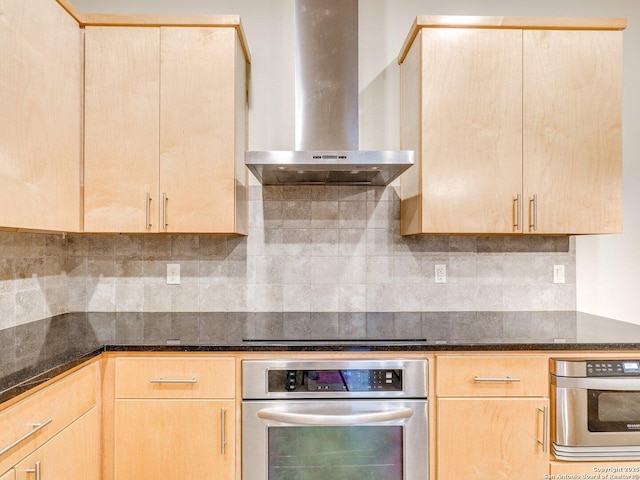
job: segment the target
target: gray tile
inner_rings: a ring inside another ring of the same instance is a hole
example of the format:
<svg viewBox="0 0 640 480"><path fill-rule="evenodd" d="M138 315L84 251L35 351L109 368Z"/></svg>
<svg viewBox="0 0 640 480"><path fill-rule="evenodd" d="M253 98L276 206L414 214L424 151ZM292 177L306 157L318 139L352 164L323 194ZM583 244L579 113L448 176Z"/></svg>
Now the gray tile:
<svg viewBox="0 0 640 480"><path fill-rule="evenodd" d="M85 235L68 235L67 240L67 255L71 256L75 256L86 257L88 254L88 248L89 236Z"/></svg>
<svg viewBox="0 0 640 480"><path fill-rule="evenodd" d="M340 284L338 287L338 312L365 312L367 308L367 284Z"/></svg>
<svg viewBox="0 0 640 480"><path fill-rule="evenodd" d="M37 258L45 256L45 244L47 235L36 233L21 233L15 233L14 242L15 254L16 258Z"/></svg>
<svg viewBox="0 0 640 480"><path fill-rule="evenodd" d="M340 198L340 187L336 186L318 185L311 189L311 197L312 201L317 202L325 202L338 201Z"/></svg>
<svg viewBox="0 0 640 480"><path fill-rule="evenodd" d="M366 228L367 224L367 209L366 202L344 201L340 201L338 208L338 224L339 228L347 228L351 229L356 228Z"/></svg>
<svg viewBox="0 0 640 480"><path fill-rule="evenodd" d="M451 332L451 340L454 342L472 342L495 341L503 336L503 323L502 318L492 318L488 316L479 322L475 312L454 312L449 315Z"/></svg>
<svg viewBox="0 0 640 480"><path fill-rule="evenodd" d="M161 261L169 261L171 258L171 237L168 235L145 235L143 242L143 258L148 261L150 260Z"/></svg>
<svg viewBox="0 0 640 480"><path fill-rule="evenodd" d="M284 200L283 186L262 186L257 188L260 190L260 198L264 200L264 201L269 200Z"/></svg>
<svg viewBox="0 0 640 480"><path fill-rule="evenodd" d="M115 341L119 343L128 344L134 344L144 342L145 325L143 313L139 312L135 313L125 312L115 314Z"/></svg>
<svg viewBox="0 0 640 480"><path fill-rule="evenodd" d="M530 241L531 243L531 251L534 252L559 253L568 253L570 250L570 237L566 236L532 236Z"/></svg>
<svg viewBox="0 0 640 480"><path fill-rule="evenodd" d="M396 312L394 318L395 338L413 339L418 339L423 337L422 330L422 314L419 310L414 312Z"/></svg>
<svg viewBox="0 0 640 480"><path fill-rule="evenodd" d="M247 254L247 237L240 235L228 235L227 238L227 256L236 256L245 257Z"/></svg>
<svg viewBox="0 0 640 480"><path fill-rule="evenodd" d="M0 365L15 358L16 336L16 328L6 328L4 329L0 329Z"/></svg>
<svg viewBox="0 0 640 480"><path fill-rule="evenodd" d="M367 321L365 312L340 312L338 317L339 321L339 334L340 338L353 339L365 339L367 336Z"/></svg>
<svg viewBox="0 0 640 480"><path fill-rule="evenodd" d="M368 312L366 315L366 322L367 338L376 339L391 339L396 338L396 333L395 329L394 316L393 312Z"/></svg>
<svg viewBox="0 0 640 480"><path fill-rule="evenodd" d="M115 254L115 235L90 235L88 238L88 255L92 257L113 257Z"/></svg>
<svg viewBox="0 0 640 480"><path fill-rule="evenodd" d="M477 237L477 249L478 253L504 253L505 249L505 236L493 236L483 237Z"/></svg>
<svg viewBox="0 0 640 480"><path fill-rule="evenodd" d="M293 200L289 200L282 202L283 214L283 219L282 224L283 228L295 228L299 229L304 228L310 228L312 215L311 210L311 201Z"/></svg>
<svg viewBox="0 0 640 480"><path fill-rule="evenodd" d="M199 246L199 259L209 259L212 257L225 257L227 252L227 236L223 235L201 235L198 242Z"/></svg>
<svg viewBox="0 0 640 480"><path fill-rule="evenodd" d="M56 235L51 234L45 236L45 249L44 256L65 256L67 253L67 241L66 237L60 234Z"/></svg>
<svg viewBox="0 0 640 480"><path fill-rule="evenodd" d="M335 229L338 227L339 213L339 201L314 201L311 205L311 227L315 229L322 228L328 228Z"/></svg>
<svg viewBox="0 0 640 480"><path fill-rule="evenodd" d="M172 261L188 260L199 259L199 235L171 235L171 257Z"/></svg>
<svg viewBox="0 0 640 480"><path fill-rule="evenodd" d="M199 337L198 342L203 345L224 344L228 342L228 329L229 321L228 314L224 313L210 313L208 312L199 314Z"/></svg>
<svg viewBox="0 0 640 480"><path fill-rule="evenodd" d="M283 295L283 311L288 312L310 312L311 308L311 293L313 288L311 285L303 284L288 284L283 287L282 293Z"/></svg>
<svg viewBox="0 0 640 480"><path fill-rule="evenodd" d="M312 190L313 187L300 185L301 186L282 186L282 196L283 200L288 201L304 201L311 200Z"/></svg>
<svg viewBox="0 0 640 480"><path fill-rule="evenodd" d="M194 344L199 342L200 332L199 313L186 313L183 312L179 313L171 313L171 339L179 339L183 343L187 344L188 343Z"/></svg>
<svg viewBox="0 0 640 480"><path fill-rule="evenodd" d="M311 327L311 313L307 311L303 311L301 312L285 312L283 315L283 338L289 340L309 340L311 337L312 328Z"/></svg>
<svg viewBox="0 0 640 480"><path fill-rule="evenodd" d="M282 339L284 336L284 314L281 312L255 312L253 320L253 339Z"/></svg>
<svg viewBox="0 0 640 480"><path fill-rule="evenodd" d="M428 342L441 341L445 341L450 340L451 334L451 322L449 313L443 312L422 312L422 333Z"/></svg>
<svg viewBox="0 0 640 480"><path fill-rule="evenodd" d="M473 254L477 253L477 237L469 235L455 236L449 236L449 252L454 253Z"/></svg>
<svg viewBox="0 0 640 480"><path fill-rule="evenodd" d="M310 335L310 339L336 339L340 337L338 314L337 312L311 312L310 324L311 328Z"/></svg>
<svg viewBox="0 0 640 480"><path fill-rule="evenodd" d="M116 258L123 257L135 259L141 259L143 254L143 247L144 235L117 235L115 238L115 246L114 244Z"/></svg>
<svg viewBox="0 0 640 480"><path fill-rule="evenodd" d="M285 255L305 256L309 256L311 252L311 234L312 230L308 228L287 228L282 231L282 248Z"/></svg>
<svg viewBox="0 0 640 480"><path fill-rule="evenodd" d="M284 206L282 201L263 201L262 206L263 224L265 228L280 228L283 226L284 214Z"/></svg>
<svg viewBox="0 0 640 480"><path fill-rule="evenodd" d="M152 314L145 314L142 319L143 325L143 334L145 342L160 344L166 344L167 340L174 338L171 329L172 325L171 320L171 313L165 313L163 314L156 313Z"/></svg>
<svg viewBox="0 0 640 480"><path fill-rule="evenodd" d="M313 228L311 231L311 245L310 256L335 256L339 255L339 230L335 228Z"/></svg>

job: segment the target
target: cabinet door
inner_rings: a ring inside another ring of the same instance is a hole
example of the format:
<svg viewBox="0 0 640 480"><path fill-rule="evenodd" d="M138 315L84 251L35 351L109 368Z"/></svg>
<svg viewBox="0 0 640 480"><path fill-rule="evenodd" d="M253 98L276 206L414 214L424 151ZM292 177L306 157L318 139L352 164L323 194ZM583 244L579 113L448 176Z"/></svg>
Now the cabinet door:
<svg viewBox="0 0 640 480"><path fill-rule="evenodd" d="M100 447L99 416L97 407L94 408L81 417L41 447L15 467L16 473L16 480L32 480L36 478L43 480L100 480ZM35 478L37 468L40 472L40 476Z"/></svg>
<svg viewBox="0 0 640 480"><path fill-rule="evenodd" d="M522 480L540 480L548 471L548 453L544 452L540 442L549 440L543 438L546 431L544 427L545 416L543 409L548 406L548 400L539 398L531 399L506 399L500 398L468 399L446 398L437 400L437 470L439 479L491 480L516 478Z"/></svg>
<svg viewBox="0 0 640 480"><path fill-rule="evenodd" d="M234 401L186 400L117 400L115 410L115 480L171 480L179 478L213 478L224 480L234 479L235 423Z"/></svg>
<svg viewBox="0 0 640 480"><path fill-rule="evenodd" d="M0 0L0 114L0 183L2 190L0 197L0 226L4 227L75 232L80 230L81 200L80 174L81 166L82 34L77 22L54 0Z"/></svg>
<svg viewBox="0 0 640 480"><path fill-rule="evenodd" d="M570 233L579 234L620 232L622 227L621 93L622 83L622 31L546 31L525 30L524 35L524 96L523 193L527 204L524 209L528 221L525 231L531 233ZM535 194L537 198L537 230L533 231L533 204L528 204Z"/></svg>
<svg viewBox="0 0 640 480"><path fill-rule="evenodd" d="M244 99L244 59L239 46L235 30L231 28L162 27L161 32L160 168L160 193L166 196L166 211L161 217L161 231L175 232L231 233L236 231L236 161L244 162L243 155L237 159L236 142L236 130L244 128L244 120L239 128L237 115L244 119L244 105L238 112L236 97L240 94Z"/></svg>
<svg viewBox="0 0 640 480"><path fill-rule="evenodd" d="M420 65L421 86L416 99L404 98L403 103L421 102L422 112L418 121L420 133L415 137L420 145L402 145L420 152L416 161L421 169L418 177L421 184L421 231L427 233L514 233L516 204L513 199L521 192L522 124L521 79L522 71L522 33L517 30L481 29L422 29L422 58L416 58ZM403 207L403 217L408 213Z"/></svg>
<svg viewBox="0 0 640 480"><path fill-rule="evenodd" d="M3 474L5 475L0 476L0 480L15 480L15 470L13 469Z"/></svg>
<svg viewBox="0 0 640 480"><path fill-rule="evenodd" d="M144 27L86 27L85 40L85 159L84 182L84 229L88 232L125 232L138 233L158 231L158 215L160 200L158 194L159 172L159 113L160 29Z"/></svg>

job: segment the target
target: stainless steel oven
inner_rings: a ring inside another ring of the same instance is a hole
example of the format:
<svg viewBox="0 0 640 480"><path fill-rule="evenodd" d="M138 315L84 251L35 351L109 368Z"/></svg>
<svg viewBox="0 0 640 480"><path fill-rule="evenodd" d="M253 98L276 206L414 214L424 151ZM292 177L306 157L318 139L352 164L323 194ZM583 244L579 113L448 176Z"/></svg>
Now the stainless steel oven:
<svg viewBox="0 0 640 480"><path fill-rule="evenodd" d="M551 376L552 404L555 414L554 430L552 434L553 453L558 459L579 461L590 460L640 459L640 358L627 360L552 360Z"/></svg>
<svg viewBox="0 0 640 480"><path fill-rule="evenodd" d="M242 362L243 386L242 419L243 479L251 480L428 480L428 471L427 360L393 359L376 361L368 360L280 361L246 360Z"/></svg>

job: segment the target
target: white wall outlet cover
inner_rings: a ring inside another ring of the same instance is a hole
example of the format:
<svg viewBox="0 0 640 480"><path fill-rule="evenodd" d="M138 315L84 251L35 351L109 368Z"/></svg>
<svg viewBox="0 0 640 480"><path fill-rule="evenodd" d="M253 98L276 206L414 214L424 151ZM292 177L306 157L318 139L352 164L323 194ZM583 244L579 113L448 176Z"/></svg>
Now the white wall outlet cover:
<svg viewBox="0 0 640 480"><path fill-rule="evenodd" d="M435 267L435 283L446 283L447 279L446 269L446 265L444 264L436 264Z"/></svg>
<svg viewBox="0 0 640 480"><path fill-rule="evenodd" d="M553 282L556 283L565 283L565 266L563 265L554 265L553 270Z"/></svg>
<svg viewBox="0 0 640 480"><path fill-rule="evenodd" d="M180 264L167 264L167 278L166 283L169 285L180 285Z"/></svg>

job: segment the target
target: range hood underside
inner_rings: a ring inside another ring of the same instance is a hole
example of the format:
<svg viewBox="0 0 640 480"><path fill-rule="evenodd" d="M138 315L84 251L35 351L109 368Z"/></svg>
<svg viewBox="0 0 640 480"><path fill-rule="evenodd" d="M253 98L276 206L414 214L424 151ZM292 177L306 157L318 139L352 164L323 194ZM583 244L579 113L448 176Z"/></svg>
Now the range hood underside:
<svg viewBox="0 0 640 480"><path fill-rule="evenodd" d="M261 151L251 151L246 154L246 164L260 182L264 185L351 185L382 186L387 185L413 164L413 151Z"/></svg>

